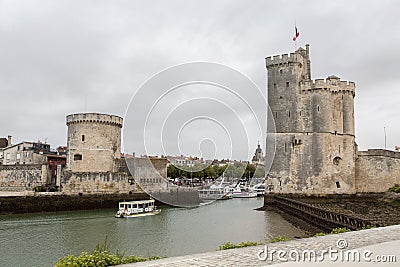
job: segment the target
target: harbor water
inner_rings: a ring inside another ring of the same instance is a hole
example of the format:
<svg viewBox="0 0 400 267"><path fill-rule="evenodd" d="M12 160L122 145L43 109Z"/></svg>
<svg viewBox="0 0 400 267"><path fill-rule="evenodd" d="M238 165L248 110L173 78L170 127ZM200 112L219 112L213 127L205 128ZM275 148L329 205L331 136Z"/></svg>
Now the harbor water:
<svg viewBox="0 0 400 267"><path fill-rule="evenodd" d="M111 252L118 251L126 255L153 256L167 257L190 254L216 250L223 242L239 243L243 241L268 241L271 237L281 235L291 238L304 236L304 232L290 224L275 212L253 210L262 206L263 198L253 198L251 199L233 199L213 202L212 204L189 209L183 208L161 207L162 211L159 215L126 219L114 219L115 210L98 210L0 216L0 266L53 266L58 259L66 255L78 255L83 251L92 251L99 244L103 244L107 238Z"/></svg>

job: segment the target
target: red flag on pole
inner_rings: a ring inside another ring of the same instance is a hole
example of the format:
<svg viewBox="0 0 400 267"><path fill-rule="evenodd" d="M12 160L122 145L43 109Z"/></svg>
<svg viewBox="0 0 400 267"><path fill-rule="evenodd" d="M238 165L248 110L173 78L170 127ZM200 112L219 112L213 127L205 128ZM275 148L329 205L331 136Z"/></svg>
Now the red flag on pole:
<svg viewBox="0 0 400 267"><path fill-rule="evenodd" d="M300 33L298 31L296 25L295 27L295 36L293 37L293 41L297 41L296 40L299 36Z"/></svg>

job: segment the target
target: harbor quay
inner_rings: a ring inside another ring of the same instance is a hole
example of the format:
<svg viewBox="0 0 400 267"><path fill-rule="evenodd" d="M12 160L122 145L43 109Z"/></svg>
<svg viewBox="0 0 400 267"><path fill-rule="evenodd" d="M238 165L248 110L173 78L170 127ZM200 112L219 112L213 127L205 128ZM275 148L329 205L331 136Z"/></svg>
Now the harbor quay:
<svg viewBox="0 0 400 267"><path fill-rule="evenodd" d="M300 266L332 266L333 263L336 266L367 266L374 263L380 266L396 266L400 260L400 224L391 226L322 236L305 238L256 246L203 253L176 257L166 258L152 261L121 265L118 266L132 267L149 266L158 267L209 266Z"/></svg>
<svg viewBox="0 0 400 267"><path fill-rule="evenodd" d="M333 74L325 79L312 80L311 71L310 45L306 44L305 49L301 47L292 53L266 57L268 104L272 112L267 112L267 120L265 157L262 157L262 150L259 144L252 161L257 165L264 165L265 171L262 189L265 193L265 207L276 205L279 209L282 205L282 196L288 199L303 195L312 197L384 193L400 184L400 152L386 149L369 149L365 151L359 151L356 141L354 107L354 100L356 93L355 82L343 81ZM133 194L146 192L173 205L189 206L199 204L199 191L210 196L208 192L180 188L179 197L171 189L178 188L169 183L167 166L174 163L165 156L157 157L128 155L121 152L121 141L124 119L116 115L96 113L74 113L66 116L67 136L67 146L51 152L49 144L26 142L13 144L11 136L2 139L0 150L0 192L40 192L44 191L59 192L65 195Z"/></svg>
<svg viewBox="0 0 400 267"><path fill-rule="evenodd" d="M386 149L370 149L360 152L356 142L354 109L355 83L342 80L334 75L321 79L311 80L310 46L306 44L306 50L300 47L295 52L266 58L266 66L268 74L268 100L271 111L268 115L268 123L274 122L275 130L268 126L264 159L259 145L252 161L265 166L265 175L260 185L261 195L248 185L224 186L224 174L220 175L220 184L200 190L171 182L167 172L168 160L166 156L154 157L123 154L121 150L121 130L123 126L123 118L115 115L95 113L83 113L71 114L66 117L67 132L67 146L51 152L48 144L29 142L12 143L11 136L2 139L0 166L0 214L91 209L119 208L117 216L121 222L126 217L134 217L141 213L151 213L156 218L161 216L151 200L151 208L142 200L151 197L172 206L199 207L201 195L214 200L236 198L251 198L264 197L262 207L276 211L293 224L304 229L311 235L320 232L329 232L336 227L360 231L294 240L245 248L211 252L168 258L125 266L260 266L285 263L290 260L310 264L302 259L284 256L295 256L305 250L313 250L317 255L323 251L339 251L355 250L368 258L357 259L362 263L382 259L397 260L400 241L400 152ZM338 259L329 257L330 261L337 263ZM377 227L366 231L359 229ZM341 261L342 267L349 261Z"/></svg>

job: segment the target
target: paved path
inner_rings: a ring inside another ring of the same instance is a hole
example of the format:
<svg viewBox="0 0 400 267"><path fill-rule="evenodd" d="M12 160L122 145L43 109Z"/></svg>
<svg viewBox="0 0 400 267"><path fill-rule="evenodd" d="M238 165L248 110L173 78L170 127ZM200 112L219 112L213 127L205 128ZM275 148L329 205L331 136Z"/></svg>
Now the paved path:
<svg viewBox="0 0 400 267"><path fill-rule="evenodd" d="M271 244L267 244L268 260L260 260L258 257L260 251L265 251L265 245L244 248L210 252L162 259L153 261L122 265L121 266L141 267L142 266L169 266L173 267L192 266L263 266L270 265L282 267L293 266L320 266L321 262L314 263L314 261L298 262L290 262L288 253L294 257L299 254L301 255L304 250L315 250L320 260L322 251L331 249L332 254L332 258L339 257L338 261L334 262L330 260L328 252L324 254L323 266L384 266L398 266L400 259L400 225L350 232L341 234L307 238ZM376 256L386 256L395 255L397 263L384 263L374 264L368 263L363 260L363 256L372 260L376 260ZM361 262L357 264L353 263L354 255L346 254L347 250L352 250L356 253L360 253ZM282 259L288 259L289 262L279 260L276 253L281 250ZM347 243L346 249L341 249L337 246L345 246ZM346 261L345 258L350 258L350 262ZM286 251L286 255L282 254ZM344 261L340 260L342 257Z"/></svg>

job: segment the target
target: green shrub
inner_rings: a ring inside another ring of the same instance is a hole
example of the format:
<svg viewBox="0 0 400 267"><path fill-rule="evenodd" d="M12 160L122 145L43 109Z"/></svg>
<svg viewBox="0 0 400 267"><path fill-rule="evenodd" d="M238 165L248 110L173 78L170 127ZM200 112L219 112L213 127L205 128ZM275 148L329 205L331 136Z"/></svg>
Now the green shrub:
<svg viewBox="0 0 400 267"><path fill-rule="evenodd" d="M150 256L148 259L149 261L153 260L157 260L162 258L156 255L152 255L154 256Z"/></svg>
<svg viewBox="0 0 400 267"><path fill-rule="evenodd" d="M323 236L331 234L337 234L341 233L350 232L351 230L347 228L343 227L344 228L335 228L330 231L332 232L326 233L323 232L315 234L314 236Z"/></svg>
<svg viewBox="0 0 400 267"><path fill-rule="evenodd" d="M241 248L251 246L255 246L263 244L260 242L254 242L250 241L242 242L238 244L234 244L228 241L228 242L223 243L219 248L218 250L224 250L237 248Z"/></svg>
<svg viewBox="0 0 400 267"><path fill-rule="evenodd" d="M101 251L96 250L91 253L83 252L78 256L69 255L57 261L55 267L85 266L102 267L131 263L137 262L146 261L146 258L139 257L135 256L129 256L125 257L121 255L115 254L111 254L106 251L101 252Z"/></svg>
<svg viewBox="0 0 400 267"><path fill-rule="evenodd" d="M347 228L343 227L345 228L336 228L332 229L331 234L337 234L341 233L350 232L351 230Z"/></svg>
<svg viewBox="0 0 400 267"><path fill-rule="evenodd" d="M78 256L69 255L64 257L60 259L56 262L55 267L78 267L82 266L93 267L103 267L116 265L123 264L146 261L147 259L142 257L134 256L125 256L117 252L116 254L112 254L108 252L108 248L109 244L107 244L107 237L105 242L102 246L98 245L96 247L91 253L83 252ZM160 257L156 256L151 256L148 260L160 259Z"/></svg>
<svg viewBox="0 0 400 267"><path fill-rule="evenodd" d="M326 233L320 232L321 233L317 233L313 236L324 236L329 234L330 233Z"/></svg>
<svg viewBox="0 0 400 267"><path fill-rule="evenodd" d="M273 237L270 239L270 243L273 243L287 241L288 239L284 236L275 236L277 237Z"/></svg>
<svg viewBox="0 0 400 267"><path fill-rule="evenodd" d="M400 186L398 185L395 186L389 189L390 192L399 193L400 193Z"/></svg>
<svg viewBox="0 0 400 267"><path fill-rule="evenodd" d="M41 186L37 186L34 188L34 192L42 192L43 190Z"/></svg>

